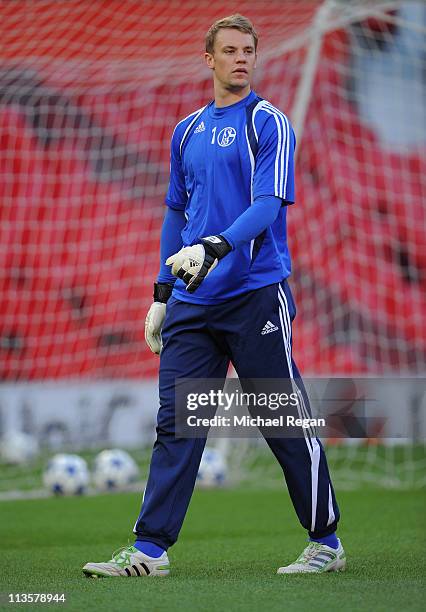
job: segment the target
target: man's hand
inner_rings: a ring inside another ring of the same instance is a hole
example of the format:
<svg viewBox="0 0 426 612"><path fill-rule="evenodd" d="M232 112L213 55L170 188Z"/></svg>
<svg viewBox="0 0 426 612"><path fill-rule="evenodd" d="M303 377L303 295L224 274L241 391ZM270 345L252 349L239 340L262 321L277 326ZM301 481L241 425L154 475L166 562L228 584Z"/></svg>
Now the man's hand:
<svg viewBox="0 0 426 612"><path fill-rule="evenodd" d="M145 339L147 344L153 353L160 354L162 347L161 331L166 312L166 304L158 302L154 302L151 306L146 316L145 323Z"/></svg>
<svg viewBox="0 0 426 612"><path fill-rule="evenodd" d="M145 341L153 353L160 354L162 347L161 331L166 313L166 304L171 294L173 286L166 283L154 283L154 302L151 306L147 314L145 321Z"/></svg>
<svg viewBox="0 0 426 612"><path fill-rule="evenodd" d="M201 239L201 243L191 246L182 248L179 252L169 257L166 261L166 265L172 265L171 273L181 279L187 284L186 289L189 293L193 293L200 285L206 276L215 268L219 261L232 250L231 247L224 237L219 236L211 236Z"/></svg>

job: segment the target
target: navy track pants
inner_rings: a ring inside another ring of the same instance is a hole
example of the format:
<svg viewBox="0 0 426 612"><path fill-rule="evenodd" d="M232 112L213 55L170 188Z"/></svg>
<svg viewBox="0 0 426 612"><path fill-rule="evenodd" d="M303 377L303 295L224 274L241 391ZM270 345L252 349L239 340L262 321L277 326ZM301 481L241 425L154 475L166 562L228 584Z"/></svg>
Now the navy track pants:
<svg viewBox="0 0 426 612"><path fill-rule="evenodd" d="M160 405L157 420L157 436L152 455L150 471L140 514L134 528L138 538L153 542L166 549L176 542L190 501L206 439L174 438L175 378L213 378L225 380L230 360L240 378L301 378L291 354L291 325L296 313L294 302L288 283L284 281L268 286L241 295L225 303L207 306L182 302L172 297L167 304L166 316L162 332L163 346L160 361L159 385ZM322 445L317 438L307 436L303 438L265 438L283 470L289 492L299 520L311 537L320 538L336 531L339 513ZM260 334L268 321L278 328L274 333Z"/></svg>

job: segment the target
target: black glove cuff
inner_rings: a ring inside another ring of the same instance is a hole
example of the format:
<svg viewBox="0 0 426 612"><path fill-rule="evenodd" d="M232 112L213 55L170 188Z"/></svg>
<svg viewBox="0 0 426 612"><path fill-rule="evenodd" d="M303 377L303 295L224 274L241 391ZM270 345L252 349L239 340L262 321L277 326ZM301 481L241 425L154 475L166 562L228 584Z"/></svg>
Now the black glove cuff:
<svg viewBox="0 0 426 612"><path fill-rule="evenodd" d="M220 235L215 235L217 236L212 236L201 238L201 242L205 248L206 254L214 258L220 260L229 253L233 249L224 237Z"/></svg>
<svg viewBox="0 0 426 612"><path fill-rule="evenodd" d="M164 283L160 283L154 282L154 290L153 297L155 302L167 303L167 302L170 297L172 293L173 288L174 284Z"/></svg>

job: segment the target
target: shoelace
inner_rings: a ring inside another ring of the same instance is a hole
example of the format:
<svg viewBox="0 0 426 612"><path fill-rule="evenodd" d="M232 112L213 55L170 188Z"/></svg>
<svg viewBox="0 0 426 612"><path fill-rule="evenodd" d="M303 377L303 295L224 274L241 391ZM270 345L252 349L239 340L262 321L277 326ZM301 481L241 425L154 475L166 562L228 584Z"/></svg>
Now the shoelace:
<svg viewBox="0 0 426 612"><path fill-rule="evenodd" d="M124 562L128 561L128 560L127 556L122 554L122 553L130 548L129 544L128 546L123 546L113 552L111 561L117 563ZM132 554L129 551L128 555Z"/></svg>
<svg viewBox="0 0 426 612"><path fill-rule="evenodd" d="M314 558L319 551L320 546L318 543L312 542L305 548L305 549L297 560L298 563L300 561L307 562Z"/></svg>

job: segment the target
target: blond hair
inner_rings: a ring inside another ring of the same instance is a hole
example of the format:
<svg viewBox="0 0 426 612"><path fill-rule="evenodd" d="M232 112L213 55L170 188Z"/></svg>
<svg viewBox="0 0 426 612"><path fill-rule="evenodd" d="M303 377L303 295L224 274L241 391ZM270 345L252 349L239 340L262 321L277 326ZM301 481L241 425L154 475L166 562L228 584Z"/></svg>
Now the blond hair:
<svg viewBox="0 0 426 612"><path fill-rule="evenodd" d="M229 28L237 29L242 32L251 34L254 41L255 52L257 50L258 36L256 31L251 21L247 18L239 14L233 14L233 15L217 20L209 29L206 35L205 42L206 53L213 54L216 35L220 29Z"/></svg>

